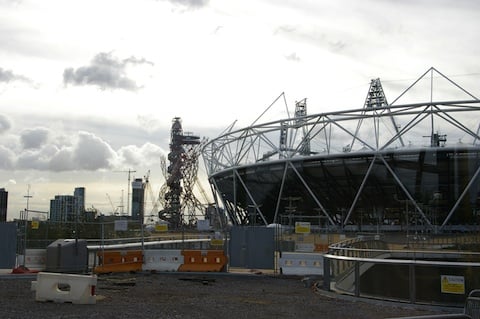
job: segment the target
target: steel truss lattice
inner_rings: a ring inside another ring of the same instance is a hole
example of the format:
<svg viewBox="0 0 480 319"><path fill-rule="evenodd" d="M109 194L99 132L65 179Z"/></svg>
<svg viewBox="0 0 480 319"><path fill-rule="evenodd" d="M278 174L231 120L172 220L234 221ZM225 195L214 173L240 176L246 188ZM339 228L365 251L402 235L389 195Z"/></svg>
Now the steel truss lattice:
<svg viewBox="0 0 480 319"><path fill-rule="evenodd" d="M159 213L159 219L168 222L173 230L185 225L192 226L197 222L197 214L205 214L206 204L201 203L194 194L194 187L197 181L198 163L202 142L199 137L189 133L184 133L180 118L176 117L172 120L170 151L168 155L169 164L167 168L165 159L162 160L162 170L166 180L165 184L161 187L159 194L159 200L164 208Z"/></svg>
<svg viewBox="0 0 480 319"><path fill-rule="evenodd" d="M480 100L432 67L389 105L379 79L373 79L363 108L349 110L300 116L250 126L237 130L231 130L209 141L202 150L211 186L218 205L223 207L232 224L242 225L280 223L286 220L318 220L318 225L328 225L338 228L358 228L362 221L387 226L415 225L429 230L440 231L451 228L450 224L476 224L480 215L480 194L479 181L480 167L479 124ZM461 99L434 101L434 81L447 85L466 97ZM402 104L397 102L411 95L415 98L419 93L417 85L430 82L427 101ZM293 208L291 198L297 199Z"/></svg>

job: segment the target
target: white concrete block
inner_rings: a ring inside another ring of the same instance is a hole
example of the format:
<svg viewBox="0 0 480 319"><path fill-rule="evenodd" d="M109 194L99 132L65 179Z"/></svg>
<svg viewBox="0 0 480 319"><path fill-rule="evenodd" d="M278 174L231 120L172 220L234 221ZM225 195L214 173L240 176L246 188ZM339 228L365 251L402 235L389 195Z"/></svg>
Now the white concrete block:
<svg viewBox="0 0 480 319"><path fill-rule="evenodd" d="M70 302L76 304L96 304L95 288L97 283L97 275L81 275L41 272L37 274L37 279L36 284L32 284L32 290L35 289L36 293L36 301L50 301L63 303L64 302Z"/></svg>
<svg viewBox="0 0 480 319"><path fill-rule="evenodd" d="M144 264L142 268L145 271L178 271L178 269L184 262L184 257L181 250L174 250L150 249L144 251Z"/></svg>
<svg viewBox="0 0 480 319"><path fill-rule="evenodd" d="M282 271L282 274L289 275L323 275L323 255L316 253L303 253L283 252L282 256L279 260L280 267Z"/></svg>

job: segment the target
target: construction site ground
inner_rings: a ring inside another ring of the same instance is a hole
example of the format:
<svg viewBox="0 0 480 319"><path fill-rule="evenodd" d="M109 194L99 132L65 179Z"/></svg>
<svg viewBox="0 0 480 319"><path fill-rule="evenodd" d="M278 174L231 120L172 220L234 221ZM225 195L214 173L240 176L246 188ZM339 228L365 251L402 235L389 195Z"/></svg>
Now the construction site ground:
<svg viewBox="0 0 480 319"><path fill-rule="evenodd" d="M31 282L37 278L33 275L28 276L4 275L0 276L0 307L3 318L34 318L38 319L57 318L205 318L369 318L387 318L418 315L442 314L462 311L462 309L449 309L355 298L337 295L317 288L321 283L314 278L288 277L256 272L249 273L160 273L156 274L146 273L105 275L99 276L96 288L96 305L80 305L69 303L35 302L35 292L31 290Z"/></svg>

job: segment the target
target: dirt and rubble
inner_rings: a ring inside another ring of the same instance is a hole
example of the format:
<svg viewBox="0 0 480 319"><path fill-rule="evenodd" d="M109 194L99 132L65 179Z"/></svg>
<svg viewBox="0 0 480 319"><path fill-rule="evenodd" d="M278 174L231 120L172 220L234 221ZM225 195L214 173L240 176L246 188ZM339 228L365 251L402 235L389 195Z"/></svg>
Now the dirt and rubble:
<svg viewBox="0 0 480 319"><path fill-rule="evenodd" d="M35 302L35 292L31 290L31 281L36 279L35 276L28 277L11 275L0 278L0 306L2 318L34 318L38 319L49 318L194 318L363 318L386 318L419 315L441 314L452 311L436 308L356 299L351 297L343 297L317 289L318 282L295 277L276 276L261 274L222 274L166 273L152 274L139 273L120 275L99 275L96 290L97 300L95 305L78 305L69 303Z"/></svg>

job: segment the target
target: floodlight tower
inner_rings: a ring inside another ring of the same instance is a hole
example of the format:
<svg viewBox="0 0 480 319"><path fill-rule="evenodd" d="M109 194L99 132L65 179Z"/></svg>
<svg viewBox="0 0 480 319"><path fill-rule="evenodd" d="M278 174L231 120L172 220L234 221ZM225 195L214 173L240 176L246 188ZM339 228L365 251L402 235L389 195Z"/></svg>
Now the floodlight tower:
<svg viewBox="0 0 480 319"><path fill-rule="evenodd" d="M181 118L175 117L172 122L171 133L170 151L168 155L169 165L167 168L167 177L166 184L167 188L164 195L164 209L159 212L159 218L170 222L170 227L174 228L179 228L184 222L182 213L184 204L182 202L185 195L191 193L191 183L188 181L193 178L187 174L190 170L192 160L189 155L190 151L185 149L186 146L193 147L200 144L200 138L190 133L184 133L182 127Z"/></svg>

